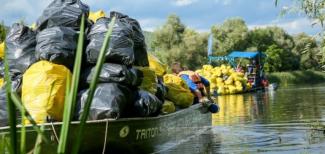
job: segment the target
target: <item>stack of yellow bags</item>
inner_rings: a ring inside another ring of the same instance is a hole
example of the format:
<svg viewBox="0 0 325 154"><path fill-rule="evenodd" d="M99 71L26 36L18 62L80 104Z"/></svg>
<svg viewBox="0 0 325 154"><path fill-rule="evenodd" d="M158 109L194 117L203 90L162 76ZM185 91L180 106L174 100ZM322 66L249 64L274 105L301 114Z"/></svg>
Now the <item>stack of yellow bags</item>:
<svg viewBox="0 0 325 154"><path fill-rule="evenodd" d="M209 81L211 85L210 88L211 91L216 91L217 93L221 95L230 94L242 93L242 92L250 90L253 86L251 84L247 82L247 78L245 78L243 73L237 72L230 66L222 65L219 67L214 67L210 65L204 65L203 68L196 71L198 73Z"/></svg>
<svg viewBox="0 0 325 154"><path fill-rule="evenodd" d="M167 99L171 101L177 106L181 108L186 108L192 105L194 100L194 96L189 89L185 82L179 77L175 75L171 74L167 74L163 76L164 82L168 89L167 98Z"/></svg>

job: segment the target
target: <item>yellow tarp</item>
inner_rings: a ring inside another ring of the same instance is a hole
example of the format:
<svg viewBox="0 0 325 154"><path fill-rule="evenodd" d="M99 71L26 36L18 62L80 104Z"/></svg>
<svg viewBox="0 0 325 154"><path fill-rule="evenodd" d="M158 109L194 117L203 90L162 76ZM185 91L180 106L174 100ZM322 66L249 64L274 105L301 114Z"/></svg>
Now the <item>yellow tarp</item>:
<svg viewBox="0 0 325 154"><path fill-rule="evenodd" d="M167 99L173 102L177 106L181 107L182 108L186 108L192 105L193 104L194 96L189 89L185 82L179 77L175 75L169 74L167 74L163 77L165 85L168 87Z"/></svg>
<svg viewBox="0 0 325 154"><path fill-rule="evenodd" d="M159 59L151 54L148 54L149 66L152 70L154 70L157 76L164 76L162 75L166 74L167 69L167 65L163 64L160 60L159 62Z"/></svg>
<svg viewBox="0 0 325 154"><path fill-rule="evenodd" d="M0 89L2 87L4 83L4 79L2 78L0 78Z"/></svg>
<svg viewBox="0 0 325 154"><path fill-rule="evenodd" d="M4 50L5 44L3 41L0 45L0 59L3 59L4 57Z"/></svg>
<svg viewBox="0 0 325 154"><path fill-rule="evenodd" d="M135 67L138 69L143 73L143 80L140 86L138 87L141 89L149 92L153 94L156 94L157 90L157 77L154 71L152 70L148 67Z"/></svg>
<svg viewBox="0 0 325 154"><path fill-rule="evenodd" d="M104 17L106 16L104 11L102 10L100 10L96 12L89 12L89 17L88 17L91 21L96 22L99 18Z"/></svg>
<svg viewBox="0 0 325 154"><path fill-rule="evenodd" d="M61 65L54 64L47 61L39 61L31 66L25 73L23 76L22 91L22 101L31 115L37 123L42 123L46 122L46 117L49 116L53 118L54 120L61 121L63 116L64 103L64 99L67 79L71 77L71 72L65 66ZM28 120L24 122L29 123Z"/></svg>

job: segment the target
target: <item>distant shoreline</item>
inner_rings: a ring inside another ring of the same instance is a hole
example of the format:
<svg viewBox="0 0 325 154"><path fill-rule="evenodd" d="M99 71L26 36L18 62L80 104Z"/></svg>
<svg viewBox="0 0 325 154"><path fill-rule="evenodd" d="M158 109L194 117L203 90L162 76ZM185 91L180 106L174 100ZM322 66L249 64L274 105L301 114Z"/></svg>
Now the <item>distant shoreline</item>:
<svg viewBox="0 0 325 154"><path fill-rule="evenodd" d="M313 71L310 70L306 71L300 71L282 72L267 73L267 78L268 78L270 83L276 83L280 85L281 86L286 86L292 84L312 84L325 83L325 72L317 71Z"/></svg>

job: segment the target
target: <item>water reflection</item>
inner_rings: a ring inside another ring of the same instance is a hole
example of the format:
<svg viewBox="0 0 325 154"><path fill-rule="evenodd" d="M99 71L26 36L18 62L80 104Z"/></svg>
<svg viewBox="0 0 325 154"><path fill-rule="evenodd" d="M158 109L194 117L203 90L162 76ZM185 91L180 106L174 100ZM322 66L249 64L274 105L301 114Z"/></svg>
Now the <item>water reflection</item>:
<svg viewBox="0 0 325 154"><path fill-rule="evenodd" d="M231 95L219 96L216 100L218 103L221 109L219 113L211 115L213 116L212 126L224 125L228 125L235 124L244 123L258 119L267 116L269 110L268 109L270 101L269 101L272 96L273 98L275 94L269 95L269 93L260 92L256 92L258 93L251 94Z"/></svg>
<svg viewBox="0 0 325 154"><path fill-rule="evenodd" d="M179 146L174 147L171 153L257 153L261 152L270 153L324 153L325 149L325 131L314 130L312 126L316 121L320 121L324 126L325 122L325 84L321 85L305 86L298 86L283 88L273 92L260 92L248 94L219 96L216 100L221 108L220 113L212 115L212 125L211 130L199 136L195 137Z"/></svg>

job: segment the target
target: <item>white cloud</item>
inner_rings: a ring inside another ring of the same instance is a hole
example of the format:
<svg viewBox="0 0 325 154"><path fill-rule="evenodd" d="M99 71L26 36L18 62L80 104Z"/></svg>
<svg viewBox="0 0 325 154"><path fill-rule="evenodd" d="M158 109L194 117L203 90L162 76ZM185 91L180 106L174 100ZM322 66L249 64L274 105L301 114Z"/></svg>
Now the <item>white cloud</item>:
<svg viewBox="0 0 325 154"><path fill-rule="evenodd" d="M297 19L288 21L284 21L276 20L269 22L271 23L259 24L254 24L248 25L249 29L262 28L268 27L271 26L276 26L280 27L284 29L290 34L296 34L302 32L312 31L316 31L321 27L317 25L316 24L313 28L312 26L312 22L309 20L305 18L299 18Z"/></svg>
<svg viewBox="0 0 325 154"><path fill-rule="evenodd" d="M175 0L174 3L175 5L180 6L186 6L194 3L198 1L199 0Z"/></svg>
<svg viewBox="0 0 325 154"><path fill-rule="evenodd" d="M0 19L4 20L5 24L9 25L22 19L29 24L36 21L37 18L42 14L42 10L50 3L50 0L46 0L38 1L35 3L31 3L31 1L29 0L14 0L6 1L0 0L0 2L2 6L0 10Z"/></svg>
<svg viewBox="0 0 325 154"><path fill-rule="evenodd" d="M145 18L141 19L142 18L138 19L139 22L143 30L147 31L151 31L151 32L158 28L160 26L165 22L165 19L155 18Z"/></svg>
<svg viewBox="0 0 325 154"><path fill-rule="evenodd" d="M233 2L233 0L214 0L216 3L221 4L227 6L232 4Z"/></svg>

